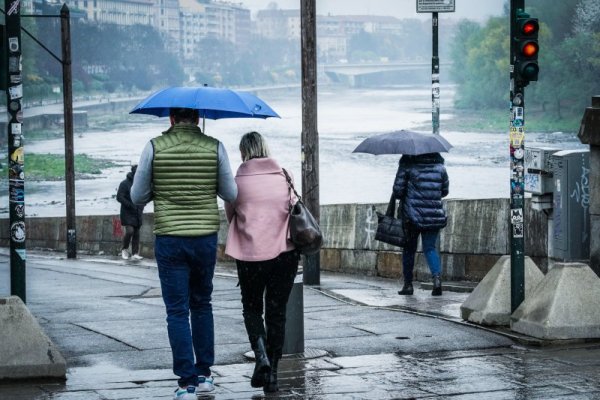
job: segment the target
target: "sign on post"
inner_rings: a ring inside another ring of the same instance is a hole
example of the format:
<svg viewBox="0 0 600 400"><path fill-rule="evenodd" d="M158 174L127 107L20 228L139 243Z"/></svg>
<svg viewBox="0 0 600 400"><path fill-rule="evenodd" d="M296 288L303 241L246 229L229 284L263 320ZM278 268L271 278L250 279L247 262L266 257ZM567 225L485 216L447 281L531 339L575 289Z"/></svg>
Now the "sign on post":
<svg viewBox="0 0 600 400"><path fill-rule="evenodd" d="M417 13L422 13L445 12L455 12L455 0L417 0L416 5Z"/></svg>

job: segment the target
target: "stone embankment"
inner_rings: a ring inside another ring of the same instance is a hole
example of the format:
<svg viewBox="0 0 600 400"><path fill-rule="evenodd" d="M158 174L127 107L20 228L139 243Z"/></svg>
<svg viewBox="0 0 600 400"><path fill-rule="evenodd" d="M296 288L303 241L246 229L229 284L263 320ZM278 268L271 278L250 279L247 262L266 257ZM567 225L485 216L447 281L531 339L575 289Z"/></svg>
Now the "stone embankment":
<svg viewBox="0 0 600 400"><path fill-rule="evenodd" d="M447 227L441 233L439 247L442 258L444 279L480 281L502 255L510 254L509 199L482 199L478 200L446 200L449 218ZM321 206L321 224L325 239L321 254L321 269L331 271L395 278L401 277L401 249L375 241L374 237L377 221L376 210L383 212L388 204L339 204ZM82 253L100 253L117 255L120 251L122 231L118 215L79 216L76 222L78 251ZM66 218L34 217L27 219L27 247L66 251ZM526 252L544 272L547 268L547 220L544 213L530 210L527 205L525 222L526 230ZM145 214L141 235L141 254L146 257L153 257L153 214ZM429 280L429 273L423 254L417 253L416 279ZM223 253L227 232L227 224L223 212L219 239L219 260L230 261ZM0 245L9 246L9 221L3 218L0 222Z"/></svg>

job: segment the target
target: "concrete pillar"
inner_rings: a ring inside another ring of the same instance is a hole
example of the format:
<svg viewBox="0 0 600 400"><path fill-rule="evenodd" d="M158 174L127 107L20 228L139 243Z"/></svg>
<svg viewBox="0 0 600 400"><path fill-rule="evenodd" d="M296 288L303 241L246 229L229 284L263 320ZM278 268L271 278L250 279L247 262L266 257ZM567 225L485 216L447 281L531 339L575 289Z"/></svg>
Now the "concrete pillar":
<svg viewBox="0 0 600 400"><path fill-rule="evenodd" d="M600 96L592 96L592 106L587 108L584 113L578 135L579 139L582 143L590 145L589 203L590 225L590 268L600 277Z"/></svg>
<svg viewBox="0 0 600 400"><path fill-rule="evenodd" d="M66 362L58 349L46 335L36 320L19 297L13 296L6 298L0 298L0 381L4 380L48 378L66 379Z"/></svg>
<svg viewBox="0 0 600 400"><path fill-rule="evenodd" d="M600 291L600 280L586 264L580 263L556 263L539 284L511 316L511 330L541 339L567 339L600 338L600 310L597 306L597 298Z"/></svg>

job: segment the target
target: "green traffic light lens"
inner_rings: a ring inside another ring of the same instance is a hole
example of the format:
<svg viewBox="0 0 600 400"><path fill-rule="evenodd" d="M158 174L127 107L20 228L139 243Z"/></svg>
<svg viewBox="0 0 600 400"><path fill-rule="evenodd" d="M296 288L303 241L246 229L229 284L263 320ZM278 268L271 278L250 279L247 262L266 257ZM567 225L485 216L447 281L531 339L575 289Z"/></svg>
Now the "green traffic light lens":
<svg viewBox="0 0 600 400"><path fill-rule="evenodd" d="M521 68L520 75L527 80L537 80L537 78L539 71L539 66L538 64L533 62L528 62L530 63L527 63Z"/></svg>

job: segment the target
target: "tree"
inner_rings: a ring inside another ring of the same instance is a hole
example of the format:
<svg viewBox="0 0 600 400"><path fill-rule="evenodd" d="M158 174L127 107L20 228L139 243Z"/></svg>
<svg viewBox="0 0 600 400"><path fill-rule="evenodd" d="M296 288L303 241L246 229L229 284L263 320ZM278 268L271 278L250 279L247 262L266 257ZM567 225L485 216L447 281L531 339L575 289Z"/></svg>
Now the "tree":
<svg viewBox="0 0 600 400"><path fill-rule="evenodd" d="M573 20L573 34L586 33L591 33L600 31L600 3L596 0L581 0L575 9L575 14Z"/></svg>
<svg viewBox="0 0 600 400"><path fill-rule="evenodd" d="M453 61L450 73L455 83L462 84L466 83L469 78L468 62L470 50L476 46L476 40L481 34L482 29L480 25L475 22L467 20L463 20L459 24L454 36L450 52L450 57Z"/></svg>
<svg viewBox="0 0 600 400"><path fill-rule="evenodd" d="M459 27L464 46L458 42L452 61L461 65L463 71L458 76L462 81L456 96L456 107L481 109L489 107L501 107L506 105L507 97L507 82L509 71L509 28L507 18L497 17L490 19L485 27L478 29L470 23L463 22L464 28ZM472 31L472 36L467 34Z"/></svg>

